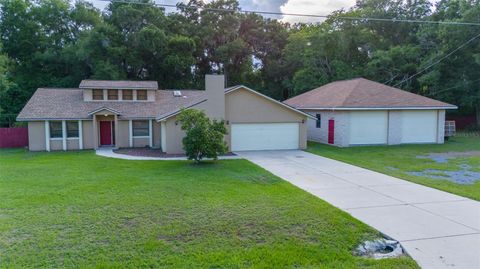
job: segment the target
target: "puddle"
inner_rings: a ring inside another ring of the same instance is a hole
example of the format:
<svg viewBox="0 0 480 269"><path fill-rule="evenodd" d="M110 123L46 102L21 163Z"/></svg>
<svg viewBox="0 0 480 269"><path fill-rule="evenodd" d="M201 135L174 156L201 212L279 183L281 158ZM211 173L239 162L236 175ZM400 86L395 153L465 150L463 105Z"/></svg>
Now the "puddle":
<svg viewBox="0 0 480 269"><path fill-rule="evenodd" d="M480 181L480 172L476 172L471 170L472 166L465 164L460 165L458 170L449 171L445 170L432 169L428 169L421 171L413 171L407 172L408 174L418 176L426 177L434 179L438 179L447 180L455 183L462 184L473 184L478 181Z"/></svg>

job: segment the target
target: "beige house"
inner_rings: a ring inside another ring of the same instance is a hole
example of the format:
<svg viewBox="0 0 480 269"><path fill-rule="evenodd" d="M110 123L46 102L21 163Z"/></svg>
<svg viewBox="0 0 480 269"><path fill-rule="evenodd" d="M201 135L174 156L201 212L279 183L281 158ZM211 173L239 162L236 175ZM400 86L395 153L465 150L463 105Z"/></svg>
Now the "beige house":
<svg viewBox="0 0 480 269"><path fill-rule="evenodd" d="M307 119L310 115L270 98L244 86L237 86L225 89L223 75L207 75L206 80L206 90L159 90L157 82L147 81L117 81L83 80L78 88L71 89L59 88L41 88L37 90L18 116L16 120L28 122L29 140L29 150L37 151L96 149L100 147L113 147L117 148L144 147L158 148L167 153L174 154L183 153L182 140L184 133L176 119L182 108L193 108L203 110L212 118L224 119L229 133L225 139L231 151L254 150L300 149L306 148L307 132Z"/></svg>
<svg viewBox="0 0 480 269"><path fill-rule="evenodd" d="M445 111L451 109L457 109L456 106L415 94L362 78L353 79L333 82L287 100L283 103L308 113L316 119L308 119L308 140L344 147L363 145L431 144L440 144L444 142Z"/></svg>

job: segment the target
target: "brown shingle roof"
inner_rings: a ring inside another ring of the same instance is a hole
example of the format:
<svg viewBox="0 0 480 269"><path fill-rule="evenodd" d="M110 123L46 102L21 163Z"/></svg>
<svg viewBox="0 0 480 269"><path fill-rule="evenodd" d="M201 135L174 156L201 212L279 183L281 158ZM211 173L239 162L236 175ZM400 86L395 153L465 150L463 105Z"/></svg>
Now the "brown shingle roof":
<svg viewBox="0 0 480 269"><path fill-rule="evenodd" d="M182 90L183 97L174 97L172 91L162 90L156 90L156 102L118 101L83 101L83 89L47 88L40 88L34 94L17 117L18 120L67 119L86 119L90 118L89 113L102 107L111 109L119 112L121 118L127 119L144 118L153 118L170 113L184 107L187 107L205 100L205 96L204 91L190 90Z"/></svg>
<svg viewBox="0 0 480 269"><path fill-rule="evenodd" d="M362 78L333 82L289 99L285 101L285 103L298 109L317 108L329 109L334 108L416 108L438 107L454 109L456 106L415 94L396 88Z"/></svg>
<svg viewBox="0 0 480 269"><path fill-rule="evenodd" d="M115 80L82 80L80 84L79 88L84 89L84 88L89 89L137 89L158 90L158 83L155 81L137 81Z"/></svg>

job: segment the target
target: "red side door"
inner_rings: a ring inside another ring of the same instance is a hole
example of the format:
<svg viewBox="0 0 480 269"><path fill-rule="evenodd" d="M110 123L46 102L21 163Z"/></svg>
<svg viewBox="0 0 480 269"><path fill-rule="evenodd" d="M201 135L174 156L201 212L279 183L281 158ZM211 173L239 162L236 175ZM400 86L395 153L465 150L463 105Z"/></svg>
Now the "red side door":
<svg viewBox="0 0 480 269"><path fill-rule="evenodd" d="M112 130L111 121L100 121L100 145L112 145Z"/></svg>
<svg viewBox="0 0 480 269"><path fill-rule="evenodd" d="M328 122L328 143L330 144L334 144L334 137L335 121L332 119L331 118Z"/></svg>

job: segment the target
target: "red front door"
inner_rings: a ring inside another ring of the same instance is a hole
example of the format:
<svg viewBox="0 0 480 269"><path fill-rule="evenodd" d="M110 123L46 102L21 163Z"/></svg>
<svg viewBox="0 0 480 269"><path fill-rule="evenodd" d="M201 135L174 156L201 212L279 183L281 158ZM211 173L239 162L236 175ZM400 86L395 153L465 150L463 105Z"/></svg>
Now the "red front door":
<svg viewBox="0 0 480 269"><path fill-rule="evenodd" d="M330 144L334 144L334 137L335 121L332 119L331 118L328 122L328 143Z"/></svg>
<svg viewBox="0 0 480 269"><path fill-rule="evenodd" d="M110 121L100 121L100 145L112 145L112 122Z"/></svg>

